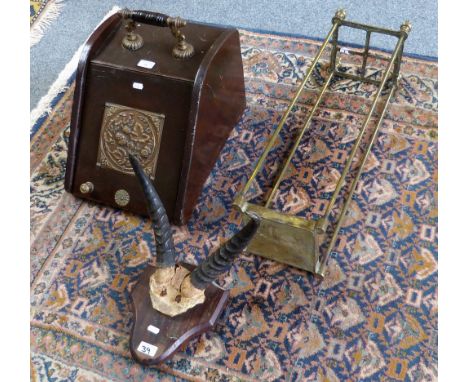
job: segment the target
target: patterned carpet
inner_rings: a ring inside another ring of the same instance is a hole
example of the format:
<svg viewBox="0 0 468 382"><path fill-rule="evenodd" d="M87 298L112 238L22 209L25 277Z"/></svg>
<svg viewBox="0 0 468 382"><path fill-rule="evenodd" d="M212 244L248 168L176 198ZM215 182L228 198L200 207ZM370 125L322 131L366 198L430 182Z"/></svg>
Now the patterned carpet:
<svg viewBox="0 0 468 382"><path fill-rule="evenodd" d="M402 68L401 86L391 104L331 259L326 279L320 285L305 272L245 253L224 281L226 286L232 287L230 305L215 330L191 342L181 353L160 368L145 368L133 362L127 347L131 322L129 292L146 265L154 260L149 253L155 248L148 220L80 200L63 191L73 85L54 102L52 114L41 121L31 141L31 360L34 381L171 381L175 380L218 381L437 381L437 63L405 58ZM174 228L179 259L195 263L239 228L240 216L230 207L234 196L249 175L255 162L319 46L316 41L245 32L241 36L248 104L242 119L230 137L205 186L192 219L186 227ZM343 164L343 150L349 150L370 103L373 87L343 80L333 83L334 93L327 95L311 131L304 139L276 200L276 207L302 216L317 217L332 192ZM321 65L290 121L292 133L300 124L306 108L316 96L326 71ZM349 68L358 65L358 59L346 55L342 65ZM261 176L252 193L255 197L268 181ZM369 61L373 68L383 67L380 59ZM277 158L271 158L268 167L277 168ZM286 144L293 134L280 137Z"/></svg>
<svg viewBox="0 0 468 382"><path fill-rule="evenodd" d="M43 35L46 29L55 18L59 15L61 7L62 7L61 0L30 0L30 42L32 46L39 42Z"/></svg>
<svg viewBox="0 0 468 382"><path fill-rule="evenodd" d="M30 26L31 26L36 22L39 17L44 11L48 2L47 0L43 1L39 0L30 0Z"/></svg>

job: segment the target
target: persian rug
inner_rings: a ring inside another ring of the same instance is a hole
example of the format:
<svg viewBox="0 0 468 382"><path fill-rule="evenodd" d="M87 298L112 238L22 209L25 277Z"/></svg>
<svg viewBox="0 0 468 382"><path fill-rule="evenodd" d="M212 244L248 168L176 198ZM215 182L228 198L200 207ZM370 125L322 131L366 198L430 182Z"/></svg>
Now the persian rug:
<svg viewBox="0 0 468 382"><path fill-rule="evenodd" d="M132 319L129 293L146 265L154 262L154 241L148 219L77 199L64 191L63 187L73 90L73 77L67 90L54 99L50 114L38 121L31 139L31 358L32 378L36 381L334 381L437 381L437 71L437 63L404 57L399 89L389 108L328 265L327 275L321 284L306 272L244 252L222 283L231 290L229 305L215 329L191 342L170 361L159 367L143 367L131 360L128 343ZM173 227L179 259L196 263L239 229L242 217L232 208L233 198L246 180L320 45L318 41L241 31L241 39L248 104L240 122L233 131L205 185L194 214L186 227ZM371 102L374 87L347 80L334 81L302 143L275 200L275 208L309 218L317 218L333 192L344 161ZM267 168L253 185L252 197L256 199L269 184L266 174L277 169L280 156L299 128L327 72L323 63L315 72L276 147L267 164ZM381 73L386 53L377 52L381 57L370 61L369 75ZM357 57L344 55L342 66L352 69L360 64Z"/></svg>
<svg viewBox="0 0 468 382"><path fill-rule="evenodd" d="M32 46L39 42L43 35L46 29L51 23L54 20L59 16L61 7L62 7L61 0L30 0L30 45Z"/></svg>

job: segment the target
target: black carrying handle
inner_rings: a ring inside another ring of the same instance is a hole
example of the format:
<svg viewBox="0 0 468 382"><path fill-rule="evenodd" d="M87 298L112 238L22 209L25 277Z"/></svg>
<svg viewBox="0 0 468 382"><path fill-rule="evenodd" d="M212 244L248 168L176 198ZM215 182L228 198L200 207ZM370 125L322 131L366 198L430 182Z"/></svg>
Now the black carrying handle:
<svg viewBox="0 0 468 382"><path fill-rule="evenodd" d="M160 13L148 11L123 9L120 13L124 19L130 20L133 22L127 22L126 28L127 30L127 34L122 41L122 45L129 50L137 50L143 46L143 38L133 32L135 22L147 24L160 27L169 27L173 35L177 41L172 51L172 55L177 58L186 59L192 57L194 53L194 46L186 41L184 36L179 29L187 25L187 21L178 17L173 17Z"/></svg>
<svg viewBox="0 0 468 382"><path fill-rule="evenodd" d="M147 24L160 27L169 27L168 22L169 16L161 13L141 10L133 10L125 9L120 12L124 18L129 18L136 22Z"/></svg>

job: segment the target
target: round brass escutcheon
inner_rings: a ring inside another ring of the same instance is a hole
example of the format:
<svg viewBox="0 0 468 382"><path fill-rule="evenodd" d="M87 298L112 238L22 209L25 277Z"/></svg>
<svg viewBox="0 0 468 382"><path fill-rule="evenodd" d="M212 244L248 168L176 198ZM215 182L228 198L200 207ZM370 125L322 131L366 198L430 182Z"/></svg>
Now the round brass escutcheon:
<svg viewBox="0 0 468 382"><path fill-rule="evenodd" d="M84 194L90 193L94 190L94 186L92 182L88 181L89 182L82 183L80 186L80 192Z"/></svg>
<svg viewBox="0 0 468 382"><path fill-rule="evenodd" d="M115 202L120 206L125 206L129 203L130 199L130 195L129 194L126 190L122 189L120 189L116 191L114 198L115 198Z"/></svg>

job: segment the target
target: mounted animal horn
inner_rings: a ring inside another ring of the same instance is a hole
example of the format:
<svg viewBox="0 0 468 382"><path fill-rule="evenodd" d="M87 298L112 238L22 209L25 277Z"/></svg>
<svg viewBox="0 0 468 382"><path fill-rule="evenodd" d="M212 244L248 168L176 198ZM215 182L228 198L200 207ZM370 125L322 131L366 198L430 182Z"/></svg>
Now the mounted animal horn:
<svg viewBox="0 0 468 382"><path fill-rule="evenodd" d="M259 219L255 216L251 216L251 220L235 235L225 243L201 263L191 272L190 279L193 286L198 289L204 289L220 275L229 270L233 262L238 256L244 250L255 234L259 225Z"/></svg>
<svg viewBox="0 0 468 382"><path fill-rule="evenodd" d="M161 282L173 276L175 265L175 250L173 242L171 227L164 207L151 181L136 158L130 153L129 158L131 164L143 190L147 203L149 213L151 220L156 243L156 267L161 270L158 275Z"/></svg>
<svg viewBox="0 0 468 382"><path fill-rule="evenodd" d="M220 275L229 270L237 256L244 250L256 232L259 225L259 219L255 216L251 216L251 220L236 234L208 257L197 267L192 272L184 266L175 264L175 251L169 222L164 208L152 183L135 157L130 154L129 158L133 168L141 184L146 197L156 239L157 255L157 269L150 278L150 295L153 308L162 313L174 317L205 301L205 289Z"/></svg>
<svg viewBox="0 0 468 382"><path fill-rule="evenodd" d="M183 279L180 290L180 296L187 301L197 302L193 306L204 302L205 298L205 289L220 275L228 271L237 257L246 247L256 232L259 225L259 218L252 215L252 219L236 234L197 266L188 276Z"/></svg>
<svg viewBox="0 0 468 382"><path fill-rule="evenodd" d="M142 167L134 156L130 154L129 158L135 173L139 180L145 195L155 237L156 243L156 252L157 266L161 268L173 267L175 264L175 250L173 242L171 227L164 207L151 181L144 171Z"/></svg>

